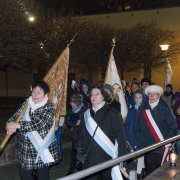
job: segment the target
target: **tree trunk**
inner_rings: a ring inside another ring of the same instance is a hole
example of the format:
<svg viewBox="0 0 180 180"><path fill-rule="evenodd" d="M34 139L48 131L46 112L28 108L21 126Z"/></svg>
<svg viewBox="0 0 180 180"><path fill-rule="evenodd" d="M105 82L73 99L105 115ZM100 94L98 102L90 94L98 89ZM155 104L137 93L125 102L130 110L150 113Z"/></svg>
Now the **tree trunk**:
<svg viewBox="0 0 180 180"><path fill-rule="evenodd" d="M144 66L144 77L151 79L151 67L150 66L146 66L145 68Z"/></svg>

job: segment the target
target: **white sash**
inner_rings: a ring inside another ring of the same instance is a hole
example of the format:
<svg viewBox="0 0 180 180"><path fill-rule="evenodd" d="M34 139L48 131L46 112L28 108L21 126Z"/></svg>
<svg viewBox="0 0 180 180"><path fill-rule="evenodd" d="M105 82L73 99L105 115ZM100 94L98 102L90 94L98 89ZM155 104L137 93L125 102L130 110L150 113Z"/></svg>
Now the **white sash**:
<svg viewBox="0 0 180 180"><path fill-rule="evenodd" d="M94 136L94 139L103 150L114 159L118 157L118 144L116 139L115 145L114 145L102 130L98 127ZM89 132L92 137L97 126L97 124L91 116L90 114L90 110L88 109L84 114L84 118L87 131ZM113 167L111 171L111 176L113 180L123 180L122 176L120 172L119 167L118 165L117 165Z"/></svg>
<svg viewBox="0 0 180 180"><path fill-rule="evenodd" d="M37 131L28 132L26 133L28 137L38 153L37 154L36 160L35 161L35 165L38 161L39 157L40 156L42 160L44 163L44 164L48 163L53 162L55 161L50 152L49 151L48 147L53 141L55 137L54 129L55 127L55 117L54 120L53 125L48 133L44 139L43 140ZM22 118L22 121L26 121L25 113ZM29 109L30 108L26 109L29 110Z"/></svg>

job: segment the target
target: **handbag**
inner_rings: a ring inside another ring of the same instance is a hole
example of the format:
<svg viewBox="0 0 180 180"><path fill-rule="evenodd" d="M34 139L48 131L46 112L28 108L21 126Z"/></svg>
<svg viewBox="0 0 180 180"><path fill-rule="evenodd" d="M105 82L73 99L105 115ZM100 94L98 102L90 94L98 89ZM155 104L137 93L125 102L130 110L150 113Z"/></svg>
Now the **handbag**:
<svg viewBox="0 0 180 180"><path fill-rule="evenodd" d="M94 136L96 132L98 127L100 127L98 126L103 124L101 123L105 121L101 121L104 119L105 119L106 116L109 108L107 108L104 115L101 120L100 123L97 125L95 130L91 139L91 141L87 150L85 154L82 150L81 152L82 149L78 148L80 149L77 148L77 152L76 159L74 163L75 167L79 170L82 170L83 169L85 160L90 149L92 143L94 139Z"/></svg>

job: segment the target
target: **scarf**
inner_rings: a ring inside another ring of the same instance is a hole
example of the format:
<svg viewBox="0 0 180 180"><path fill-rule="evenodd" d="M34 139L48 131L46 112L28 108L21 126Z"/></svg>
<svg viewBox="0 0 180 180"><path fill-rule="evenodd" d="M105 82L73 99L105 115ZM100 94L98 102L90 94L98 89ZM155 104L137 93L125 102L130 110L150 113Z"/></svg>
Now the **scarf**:
<svg viewBox="0 0 180 180"><path fill-rule="evenodd" d="M134 107L137 111L138 110L141 104L142 103L138 104L135 104Z"/></svg>
<svg viewBox="0 0 180 180"><path fill-rule="evenodd" d="M104 101L98 106L100 107L96 108L92 106L92 108L95 112L95 113L101 108L105 105L105 101Z"/></svg>
<svg viewBox="0 0 180 180"><path fill-rule="evenodd" d="M28 105L29 105L25 113L26 122L27 121L31 121L30 117L29 116L29 112L31 108L31 112L33 112L37 109L44 106L47 102L48 101L48 97L45 97L42 102L35 104L32 99L32 96L30 96L27 101L28 101Z"/></svg>
<svg viewBox="0 0 180 180"><path fill-rule="evenodd" d="M149 102L151 109L153 109L156 105L157 107L158 102L159 104L159 98L156 102L152 103Z"/></svg>
<svg viewBox="0 0 180 180"><path fill-rule="evenodd" d="M78 113L81 109L83 105L83 104L82 102L79 106L75 107L72 108L72 112L74 113Z"/></svg>
<svg viewBox="0 0 180 180"><path fill-rule="evenodd" d="M169 94L166 90L164 93L165 96L168 96L173 95L173 91L170 91Z"/></svg>

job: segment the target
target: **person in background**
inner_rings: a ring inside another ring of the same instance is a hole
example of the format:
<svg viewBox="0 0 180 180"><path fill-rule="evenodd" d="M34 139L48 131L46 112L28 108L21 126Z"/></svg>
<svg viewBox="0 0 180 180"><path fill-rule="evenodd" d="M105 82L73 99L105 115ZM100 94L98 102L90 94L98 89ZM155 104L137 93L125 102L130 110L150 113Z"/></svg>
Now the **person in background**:
<svg viewBox="0 0 180 180"><path fill-rule="evenodd" d="M121 104L118 102L113 98L114 92L112 86L110 84L107 84L103 85L103 87L108 94L109 95L109 99L106 101L108 105L108 107L112 108L116 110L121 113Z"/></svg>
<svg viewBox="0 0 180 180"><path fill-rule="evenodd" d="M160 86L154 85L150 85L152 86L148 86L145 90L145 94L148 96L148 100L145 101L140 108L138 113L137 120L134 137L134 144L133 146L135 150L141 149L154 144L175 136L176 132L176 125L170 108L160 97L163 92L163 90ZM149 152L144 155L145 163L146 175L148 175L158 168L163 164L169 160L168 155L168 151L169 147L168 146L165 146L158 148ZM162 159L164 155L166 158ZM152 132L157 132L155 133Z"/></svg>
<svg viewBox="0 0 180 180"><path fill-rule="evenodd" d="M140 85L139 84L134 82L133 84L132 82L131 89L131 96L128 98L127 103L127 108L130 109L133 105L134 107L134 92L139 89L140 89Z"/></svg>
<svg viewBox="0 0 180 180"><path fill-rule="evenodd" d="M18 155L19 165L19 173L22 180L33 180L33 171L36 170L37 172L37 176L38 180L49 180L49 170L50 166L58 162L58 155L57 140L54 132L55 126L54 109L54 105L49 102L47 95L50 89L46 82L42 81L35 81L32 87L32 93L28 100L23 103L20 108L7 122L6 128L7 130L7 134L12 134L18 130L19 130L20 134L19 143L19 151ZM28 103L28 107L19 124L15 122L15 121L27 103Z"/></svg>
<svg viewBox="0 0 180 180"><path fill-rule="evenodd" d="M169 105L170 108L172 106L171 101L172 96L174 93L173 92L173 88L171 84L167 84L166 87L166 92L165 90L163 97L162 95L162 99Z"/></svg>
<svg viewBox="0 0 180 180"><path fill-rule="evenodd" d="M84 106L89 107L91 102L90 103L90 98L91 84L89 80L82 78L81 77L80 84L80 92L83 96L83 102Z"/></svg>
<svg viewBox="0 0 180 180"><path fill-rule="evenodd" d="M151 85L151 80L149 78L143 77L145 78L141 79L141 87L144 92L145 92L145 89L149 86Z"/></svg>
<svg viewBox="0 0 180 180"><path fill-rule="evenodd" d="M124 95L126 102L127 102L128 97L129 99L130 93L130 92L126 90L126 82L123 80L121 80L121 83Z"/></svg>
<svg viewBox="0 0 180 180"><path fill-rule="evenodd" d="M132 81L132 85L134 83L138 83L139 85L139 80L137 78L133 78Z"/></svg>
<svg viewBox="0 0 180 180"><path fill-rule="evenodd" d="M74 163L76 155L76 151L74 149L74 145L78 139L78 127L81 121L82 117L84 113L87 108L83 105L83 95L79 93L75 93L77 94L72 95L70 99L70 102L72 109L68 116L67 117L66 122L67 126L71 128L72 147L71 154L70 165L69 169L67 173L67 175L74 173L75 169L75 167Z"/></svg>
<svg viewBox="0 0 180 180"><path fill-rule="evenodd" d="M137 116L138 111L142 103L145 102L145 98L146 99L143 93L140 89L139 89L135 91L133 95L134 99L133 98L134 102L133 105L129 110L127 115L126 120L124 124L125 131L128 143L133 147L134 134L136 122Z"/></svg>
<svg viewBox="0 0 180 180"><path fill-rule="evenodd" d="M81 129L81 132L79 136L79 139L76 145L77 154L76 158L80 161L81 154L86 154L86 158L84 164L83 169L86 169L112 159L116 158L115 153L118 157L126 154L126 140L121 115L115 109L109 108L105 101L109 99L107 92L101 87L94 87L91 92L91 100L92 106L85 113L80 125ZM114 167L108 168L97 173L93 174L85 179L98 180L100 174L103 180L108 180L112 179L111 175L111 170L115 170L117 168L117 176L121 176L119 169L119 165ZM108 143L106 142L110 143L111 148L107 149L104 145ZM97 132L94 131L98 125ZM94 132L96 133L92 138ZM117 154L115 152L117 147ZM102 138L102 133L104 134Z"/></svg>
<svg viewBox="0 0 180 180"><path fill-rule="evenodd" d="M173 106L172 109L175 116L177 128L177 134L175 135L180 135L180 93L179 92L175 93L172 97L173 98L172 100L173 104L172 102ZM176 149L177 153L180 153L180 140L177 140L176 143Z"/></svg>

